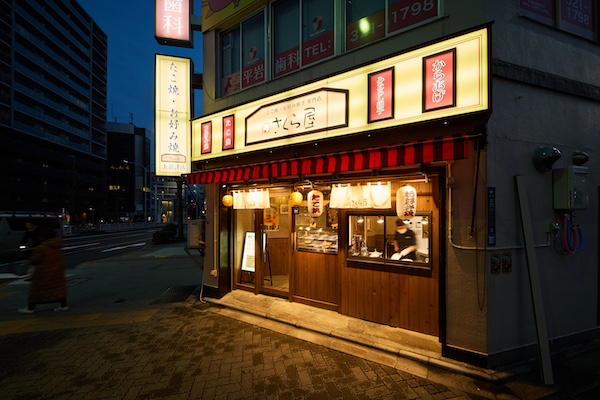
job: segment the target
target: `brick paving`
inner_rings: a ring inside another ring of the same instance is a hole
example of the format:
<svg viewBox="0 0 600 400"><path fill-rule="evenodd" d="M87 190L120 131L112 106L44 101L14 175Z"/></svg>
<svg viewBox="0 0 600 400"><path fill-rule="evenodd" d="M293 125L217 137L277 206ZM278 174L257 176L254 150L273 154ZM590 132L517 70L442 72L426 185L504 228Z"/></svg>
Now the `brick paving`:
<svg viewBox="0 0 600 400"><path fill-rule="evenodd" d="M228 399L474 399L481 398L401 371L253 325L215 314L208 309L200 310L190 307L161 307L148 318L122 322L11 334L0 336L0 398L4 400L15 399ZM57 325L69 316L48 316ZM119 321L117 316L111 320Z"/></svg>

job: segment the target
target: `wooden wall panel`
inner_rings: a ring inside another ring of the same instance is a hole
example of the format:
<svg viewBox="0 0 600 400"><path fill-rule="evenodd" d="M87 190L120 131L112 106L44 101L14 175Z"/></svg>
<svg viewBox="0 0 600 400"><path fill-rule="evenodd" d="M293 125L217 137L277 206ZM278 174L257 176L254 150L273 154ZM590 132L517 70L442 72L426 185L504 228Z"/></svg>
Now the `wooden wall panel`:
<svg viewBox="0 0 600 400"><path fill-rule="evenodd" d="M293 285L293 295L321 302L333 304L338 304L340 286L339 277L338 257L335 255L328 255L305 252L294 252Z"/></svg>
<svg viewBox="0 0 600 400"><path fill-rule="evenodd" d="M291 246L289 238L269 238L268 240L269 258L273 275L287 275L289 274L291 259L290 257L291 253Z"/></svg>

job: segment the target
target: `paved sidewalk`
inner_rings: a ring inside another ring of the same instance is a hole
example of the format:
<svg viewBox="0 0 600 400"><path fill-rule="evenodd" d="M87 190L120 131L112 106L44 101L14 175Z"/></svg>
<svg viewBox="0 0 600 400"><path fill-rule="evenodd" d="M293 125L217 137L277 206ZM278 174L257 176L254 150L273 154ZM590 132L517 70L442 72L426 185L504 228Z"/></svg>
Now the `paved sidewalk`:
<svg viewBox="0 0 600 400"><path fill-rule="evenodd" d="M117 313L106 314L102 323L96 320L88 327L67 325L60 328L61 322L73 322L74 317L63 315L45 318L48 330L39 325L36 331L0 336L0 396L3 400L32 399L300 399L482 399L477 396L370 361L255 325L241 322L207 310L199 310L190 305L180 305L143 311L144 317L128 322Z"/></svg>

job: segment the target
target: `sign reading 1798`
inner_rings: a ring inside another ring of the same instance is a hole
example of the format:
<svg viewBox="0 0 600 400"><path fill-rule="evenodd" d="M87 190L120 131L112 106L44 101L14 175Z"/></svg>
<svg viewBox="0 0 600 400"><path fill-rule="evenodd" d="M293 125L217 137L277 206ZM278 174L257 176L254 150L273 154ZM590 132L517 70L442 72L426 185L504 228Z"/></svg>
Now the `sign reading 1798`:
<svg viewBox="0 0 600 400"><path fill-rule="evenodd" d="M560 0L560 28L570 32L590 39L594 39L594 0Z"/></svg>

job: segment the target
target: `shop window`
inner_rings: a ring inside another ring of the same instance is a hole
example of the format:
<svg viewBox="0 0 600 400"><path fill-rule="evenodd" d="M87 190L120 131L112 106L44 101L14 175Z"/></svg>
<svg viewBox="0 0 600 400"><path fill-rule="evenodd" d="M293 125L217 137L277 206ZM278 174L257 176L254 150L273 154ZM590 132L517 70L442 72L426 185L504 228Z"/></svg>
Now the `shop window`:
<svg viewBox="0 0 600 400"><path fill-rule="evenodd" d="M300 45L300 41L299 34L300 30L299 23L299 7L298 0L292 0L277 3L273 7L273 62L272 69L274 78L296 71L300 68Z"/></svg>
<svg viewBox="0 0 600 400"><path fill-rule="evenodd" d="M348 215L348 259L352 261L397 265L429 269L431 265L431 234L432 213L417 213L414 217L402 219L395 215L385 214L353 214Z"/></svg>
<svg viewBox="0 0 600 400"><path fill-rule="evenodd" d="M296 241L295 247L297 251L303 251L328 254L338 254L338 214L337 210L329 207L330 195L328 191L320 191L310 190L304 197L305 199L300 206L293 207L295 235Z"/></svg>

